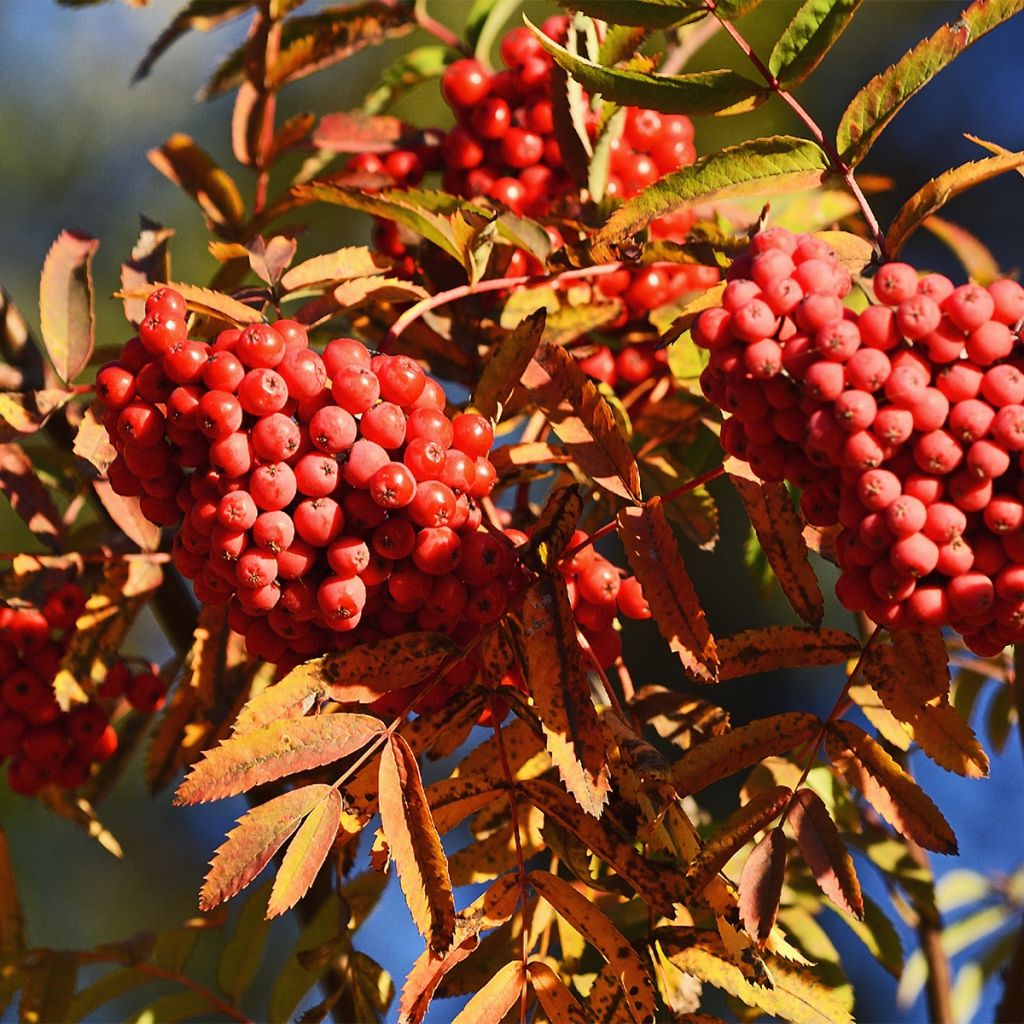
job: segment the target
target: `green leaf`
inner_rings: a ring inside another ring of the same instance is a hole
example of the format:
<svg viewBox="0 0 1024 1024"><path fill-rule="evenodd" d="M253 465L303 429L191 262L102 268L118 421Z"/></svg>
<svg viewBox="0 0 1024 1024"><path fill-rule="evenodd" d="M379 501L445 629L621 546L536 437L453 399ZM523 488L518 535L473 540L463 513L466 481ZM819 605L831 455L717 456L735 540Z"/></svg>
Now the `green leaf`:
<svg viewBox="0 0 1024 1024"><path fill-rule="evenodd" d="M873 78L855 96L842 116L836 136L836 145L844 162L852 167L860 163L883 130L909 99L965 50L988 32L1024 9L1024 0L975 0L954 22L944 25L931 36L921 42L886 70Z"/></svg>
<svg viewBox="0 0 1024 1024"><path fill-rule="evenodd" d="M863 896L864 908L864 920L859 920L830 902L825 905L844 921L856 935L880 965L895 977L899 978L904 966L904 960L901 940L893 923L877 903L867 896Z"/></svg>
<svg viewBox="0 0 1024 1024"><path fill-rule="evenodd" d="M911 234L923 225L925 220L956 196L970 188L1019 167L1024 164L1024 152L1008 152L999 155L971 162L949 170L931 180L911 197L900 210L887 232L886 241L889 257L895 258Z"/></svg>
<svg viewBox="0 0 1024 1024"><path fill-rule="evenodd" d="M707 12L703 4L692 0L557 0L561 5L613 24L632 25L654 30L665 29L703 18Z"/></svg>
<svg viewBox="0 0 1024 1024"><path fill-rule="evenodd" d="M360 109L367 114L379 114L410 90L422 82L440 77L449 62L450 51L445 46L422 46L401 56L381 72L377 81L364 99Z"/></svg>
<svg viewBox="0 0 1024 1024"><path fill-rule="evenodd" d="M72 1024L84 1019L115 999L128 992L154 982L153 978L130 968L125 968L107 974L78 992L69 1008L67 1020Z"/></svg>
<svg viewBox="0 0 1024 1024"><path fill-rule="evenodd" d="M191 991L183 991L164 996L156 1000L130 1018L130 1024L175 1024L175 1022L192 1020L204 1013L209 1015L212 1011L208 1000L202 993Z"/></svg>
<svg viewBox="0 0 1024 1024"><path fill-rule="evenodd" d="M783 87L791 90L806 80L850 22L862 0L805 0L774 47L769 59L769 69Z"/></svg>
<svg viewBox="0 0 1024 1024"><path fill-rule="evenodd" d="M235 922L234 931L224 947L217 967L217 982L222 991L237 1002L255 978L263 959L264 944L270 923L265 915L271 883L267 882L252 894L242 907Z"/></svg>
<svg viewBox="0 0 1024 1024"><path fill-rule="evenodd" d="M94 344L93 288L91 274L91 261L99 246L99 241L86 235L63 230L46 255L40 280L40 325L45 348L60 379L69 385L89 362Z"/></svg>
<svg viewBox="0 0 1024 1024"><path fill-rule="evenodd" d="M695 163L669 175L625 202L596 234L594 243L611 244L625 240L644 228L653 220L675 209L740 196L764 196L819 187L829 171L828 157L815 142L791 136L776 136L747 141L707 155Z"/></svg>
<svg viewBox="0 0 1024 1024"><path fill-rule="evenodd" d="M752 110L772 94L767 87L734 71L725 69L678 75L669 75L607 68L570 52L540 32L527 21L539 40L560 66L587 89L617 103L653 109L668 113L681 113L691 115L715 115L736 114Z"/></svg>

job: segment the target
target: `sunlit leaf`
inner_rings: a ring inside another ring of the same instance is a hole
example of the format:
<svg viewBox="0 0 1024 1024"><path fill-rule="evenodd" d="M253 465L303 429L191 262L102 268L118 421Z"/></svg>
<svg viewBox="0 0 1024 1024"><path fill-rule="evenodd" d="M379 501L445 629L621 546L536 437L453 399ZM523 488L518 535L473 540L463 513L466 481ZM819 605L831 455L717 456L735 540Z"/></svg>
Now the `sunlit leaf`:
<svg viewBox="0 0 1024 1024"><path fill-rule="evenodd" d="M515 960L507 963L481 988L476 992L454 1020L452 1024L500 1024L506 1014L520 997L525 981L522 960Z"/></svg>
<svg viewBox="0 0 1024 1024"><path fill-rule="evenodd" d="M805 0L773 48L768 63L769 69L784 89L793 89L806 80L849 24L862 0Z"/></svg>
<svg viewBox="0 0 1024 1024"><path fill-rule="evenodd" d="M168 243L174 234L173 230L141 216L140 234L128 258L121 266L121 284L123 292L130 292L149 283L168 280L170 276L170 257ZM145 315L144 301L125 298L124 303L125 318L131 323L138 324Z"/></svg>
<svg viewBox="0 0 1024 1024"><path fill-rule="evenodd" d="M938 216L932 215L923 220L922 225L943 242L953 253L971 280L983 286L989 285L1000 276L1000 269L995 257L987 246L973 234L961 226Z"/></svg>
<svg viewBox="0 0 1024 1024"><path fill-rule="evenodd" d="M287 270L281 278L281 285L286 293L385 273L388 267L382 257L365 246L349 246L311 258Z"/></svg>
<svg viewBox="0 0 1024 1024"><path fill-rule="evenodd" d="M169 282L168 286L181 294L190 310L216 320L223 320L239 328L251 323L262 322L263 318L259 311L225 294L184 282ZM162 285L152 284L136 288L129 292L117 293L122 298L145 298L154 290Z"/></svg>
<svg viewBox="0 0 1024 1024"><path fill-rule="evenodd" d="M38 477L30 459L22 447L12 444L0 444L0 491L6 498L15 512L38 539L49 547L54 547L63 537L64 525L52 499L50 492Z"/></svg>
<svg viewBox="0 0 1024 1024"><path fill-rule="evenodd" d="M473 391L472 406L483 415L494 420L500 419L504 408L523 375L535 353L543 335L547 313L542 309L528 315L493 347Z"/></svg>
<svg viewBox="0 0 1024 1024"><path fill-rule="evenodd" d="M342 811L341 797L336 789L330 788L320 802L308 814L289 844L275 878L267 909L267 918L278 916L291 908L305 895L326 859L337 833Z"/></svg>
<svg viewBox="0 0 1024 1024"><path fill-rule="evenodd" d="M721 681L784 668L799 668L840 663L859 653L860 645L856 638L840 630L827 627L820 629L790 626L770 626L741 632L731 636L719 638L717 642L720 664L719 677Z"/></svg>
<svg viewBox="0 0 1024 1024"><path fill-rule="evenodd" d="M540 573L554 566L565 552L575 532L584 504L577 485L570 485L553 490L531 531L530 539L520 552L520 560Z"/></svg>
<svg viewBox="0 0 1024 1024"><path fill-rule="evenodd" d="M50 248L44 261L40 282L40 326L45 348L60 379L67 384L72 383L89 362L94 347L94 319L91 262L99 246L98 240L83 234L63 230Z"/></svg>

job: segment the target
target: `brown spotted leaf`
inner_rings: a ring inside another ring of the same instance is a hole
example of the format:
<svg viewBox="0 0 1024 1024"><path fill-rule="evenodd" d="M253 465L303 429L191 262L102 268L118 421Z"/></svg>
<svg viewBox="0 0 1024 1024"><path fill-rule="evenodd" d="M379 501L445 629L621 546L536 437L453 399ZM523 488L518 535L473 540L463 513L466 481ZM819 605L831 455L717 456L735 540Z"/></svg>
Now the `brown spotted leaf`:
<svg viewBox="0 0 1024 1024"><path fill-rule="evenodd" d="M337 714L274 722L238 737L230 738L205 754L203 760L195 765L176 793L175 803L191 804L215 800L245 792L255 786L330 763L357 751L383 732L383 725L377 718L355 714Z"/></svg>
<svg viewBox="0 0 1024 1024"><path fill-rule="evenodd" d="M447 862L425 795L415 754L401 736L392 736L382 751L379 776L379 800L382 828L398 871L401 886L415 924L435 954L442 954L451 947L455 933L455 909Z"/></svg>
<svg viewBox="0 0 1024 1024"><path fill-rule="evenodd" d="M0 444L0 490L10 503L12 508L36 537L49 547L55 547L62 537L64 532L63 523L49 492L37 475L31 461L22 447L12 444Z"/></svg>
<svg viewBox="0 0 1024 1024"><path fill-rule="evenodd" d="M912 687L916 698L922 701L949 695L950 675L948 661L948 652L940 629L936 628L898 629L891 635L895 660L906 679L905 685Z"/></svg>
<svg viewBox="0 0 1024 1024"><path fill-rule="evenodd" d="M798 791L788 818L804 860L822 891L841 909L855 918L862 919L864 914L864 903L859 882L852 859L823 801L813 790L805 788Z"/></svg>
<svg viewBox="0 0 1024 1024"><path fill-rule="evenodd" d="M617 972L612 965L606 963L602 965L587 995L585 1003L587 1019L595 1024L639 1024L628 1003L619 980Z"/></svg>
<svg viewBox="0 0 1024 1024"><path fill-rule="evenodd" d="M493 420L499 420L513 391L520 381L536 351L544 332L547 313L543 308L529 314L503 338L497 343L490 353L473 392L472 405L481 414Z"/></svg>
<svg viewBox="0 0 1024 1024"><path fill-rule="evenodd" d="M327 695L327 687L323 680L311 675L301 673L297 668L279 682L267 688L248 701L239 714L232 729L232 738L244 736L278 721L303 718L315 705Z"/></svg>
<svg viewBox="0 0 1024 1024"><path fill-rule="evenodd" d="M710 737L694 746L672 767L671 780L680 796L686 796L698 792L717 781L759 762L766 757L785 753L813 738L822 727L821 720L815 715L804 712L787 712L758 719L719 735Z"/></svg>
<svg viewBox="0 0 1024 1024"><path fill-rule="evenodd" d="M504 784L499 775L472 773L453 778L439 780L427 787L425 793L437 833L443 834L460 824L465 818L490 804L499 796L503 796Z"/></svg>
<svg viewBox="0 0 1024 1024"><path fill-rule="evenodd" d="M750 853L741 874L738 887L739 895L738 907L741 920L746 931L763 946L769 937L778 913L785 872L787 849L786 838L781 828L774 828L767 832Z"/></svg>
<svg viewBox="0 0 1024 1024"><path fill-rule="evenodd" d="M900 833L926 849L945 854L958 852L956 838L948 823L936 806L920 787L889 755L883 748L858 726L844 721L831 723L826 740L826 752L838 772L850 785L859 790L884 819Z"/></svg>
<svg viewBox="0 0 1024 1024"><path fill-rule="evenodd" d="M70 385L88 363L94 347L93 288L91 274L91 262L99 245L97 239L64 230L56 239L46 256L40 280L40 326L45 348L61 381Z"/></svg>
<svg viewBox="0 0 1024 1024"><path fill-rule="evenodd" d="M785 668L799 668L840 663L860 653L860 644L853 636L843 631L831 628L816 629L790 626L771 626L748 630L717 640L720 663L719 677L722 681Z"/></svg>
<svg viewBox="0 0 1024 1024"><path fill-rule="evenodd" d="M522 653L523 668L529 691L538 710L550 754L567 789L584 810L595 817L600 817L610 791L609 772L604 741L576 633L576 627L563 576L555 573L539 577L527 590L517 624L517 642Z"/></svg>
<svg viewBox="0 0 1024 1024"><path fill-rule="evenodd" d="M541 1007L552 1024L587 1024L587 1017L577 999L548 964L540 960L533 960L528 965L527 970L530 983Z"/></svg>
<svg viewBox="0 0 1024 1024"><path fill-rule="evenodd" d="M786 486L781 483L764 483L730 472L730 478L744 504L761 548L783 592L798 615L806 622L815 626L820 625L824 614L824 600L815 574L808 557L808 548L803 536L803 526Z"/></svg>
<svg viewBox="0 0 1024 1024"><path fill-rule="evenodd" d="M540 573L555 564L566 550L578 523L583 505L578 486L574 484L552 491L531 532L530 539L520 553L521 560Z"/></svg>
<svg viewBox="0 0 1024 1024"><path fill-rule="evenodd" d="M522 960L515 960L507 963L481 988L473 996L454 1020L452 1024L500 1024L510 1009L520 998L525 981Z"/></svg>
<svg viewBox="0 0 1024 1024"><path fill-rule="evenodd" d="M214 855L200 895L200 910L207 911L235 895L252 882L268 863L276 852L296 830L307 815L332 792L329 786L316 784L289 791L253 808L242 816Z"/></svg>
<svg viewBox="0 0 1024 1024"><path fill-rule="evenodd" d="M290 909L306 894L327 857L338 831L342 810L342 801L337 789L329 788L322 801L312 808L290 842L275 878L266 913L267 918L276 917Z"/></svg>
<svg viewBox="0 0 1024 1024"><path fill-rule="evenodd" d="M701 682L714 683L719 679L719 653L679 550L678 545L659 498L653 498L645 506L623 509L618 516L619 532L630 564L639 581L658 627L687 670Z"/></svg>
<svg viewBox="0 0 1024 1024"><path fill-rule="evenodd" d="M556 435L567 447L582 471L604 489L630 500L640 501L639 471L632 452L615 419L614 413L593 382L586 377L571 354L562 348L544 342L540 347L522 375L522 382L546 415Z"/></svg>
<svg viewBox="0 0 1024 1024"><path fill-rule="evenodd" d="M552 907L598 951L615 972L625 995L629 1010L636 1021L654 1024L656 1012L653 984L644 964L629 942L598 907L569 883L546 871L531 871L528 876L530 884Z"/></svg>

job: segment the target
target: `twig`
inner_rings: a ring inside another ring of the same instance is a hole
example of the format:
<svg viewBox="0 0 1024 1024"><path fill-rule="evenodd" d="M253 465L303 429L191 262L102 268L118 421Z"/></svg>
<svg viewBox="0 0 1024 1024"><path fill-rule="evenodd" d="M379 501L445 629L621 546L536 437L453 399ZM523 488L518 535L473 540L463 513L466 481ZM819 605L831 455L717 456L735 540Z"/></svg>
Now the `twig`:
<svg viewBox="0 0 1024 1024"><path fill-rule="evenodd" d="M995 1014L995 1024L1021 1024L1024 1020L1024 924L1022 924L1014 948L1013 954L1005 973L1003 994Z"/></svg>
<svg viewBox="0 0 1024 1024"><path fill-rule="evenodd" d="M464 42L449 28L434 18L427 12L425 0L417 0L414 6L414 16L417 26L435 37L441 43L457 51L464 56L472 56L471 52Z"/></svg>

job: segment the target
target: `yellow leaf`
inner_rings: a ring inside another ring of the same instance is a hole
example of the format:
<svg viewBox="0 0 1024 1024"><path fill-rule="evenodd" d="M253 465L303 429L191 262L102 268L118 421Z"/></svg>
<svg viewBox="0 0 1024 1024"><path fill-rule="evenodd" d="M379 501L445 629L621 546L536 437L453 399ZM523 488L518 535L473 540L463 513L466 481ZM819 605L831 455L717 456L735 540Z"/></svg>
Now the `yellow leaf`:
<svg viewBox="0 0 1024 1024"><path fill-rule="evenodd" d="M925 701L948 694L950 685L948 654L941 631L937 628L897 629L892 635L892 644L896 662L905 678L905 684L913 688L916 699Z"/></svg>
<svg viewBox="0 0 1024 1024"><path fill-rule="evenodd" d="M841 663L860 652L860 644L854 637L843 631L831 628L816 629L788 626L771 626L763 628L747 630L718 640L718 650L720 661L719 677L722 681L784 668L798 668Z"/></svg>
<svg viewBox="0 0 1024 1024"><path fill-rule="evenodd" d="M280 283L285 292L295 292L305 288L338 283L347 280L381 274L386 271L381 256L365 246L349 246L311 258L289 269L283 276ZM241 255L247 256L247 252L243 249Z"/></svg>
<svg viewBox="0 0 1024 1024"><path fill-rule="evenodd" d="M454 1020L452 1024L499 1024L516 1001L520 998L525 981L521 959L508 963L495 974L487 984L474 995Z"/></svg>
<svg viewBox="0 0 1024 1024"><path fill-rule="evenodd" d="M527 970L531 985L541 1006L552 1024L587 1024L587 1018L580 1004L561 979L547 964L539 960L533 960L528 965Z"/></svg>

